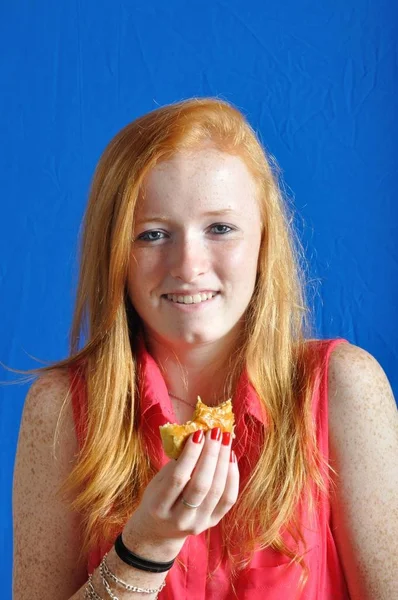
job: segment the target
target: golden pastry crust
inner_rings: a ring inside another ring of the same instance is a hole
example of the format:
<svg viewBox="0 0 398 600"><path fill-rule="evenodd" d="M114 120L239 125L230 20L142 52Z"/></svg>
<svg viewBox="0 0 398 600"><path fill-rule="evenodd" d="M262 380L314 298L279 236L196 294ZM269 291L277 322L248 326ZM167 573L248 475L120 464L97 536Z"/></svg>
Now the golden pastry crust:
<svg viewBox="0 0 398 600"><path fill-rule="evenodd" d="M169 423L159 427L163 446L166 455L170 458L177 459L180 455L187 439L194 431L201 429L206 431L215 427L219 427L223 431L234 433L234 415L232 411L232 404L230 399L216 406L212 407L208 406L202 402L199 395L192 420L188 421L185 424Z"/></svg>

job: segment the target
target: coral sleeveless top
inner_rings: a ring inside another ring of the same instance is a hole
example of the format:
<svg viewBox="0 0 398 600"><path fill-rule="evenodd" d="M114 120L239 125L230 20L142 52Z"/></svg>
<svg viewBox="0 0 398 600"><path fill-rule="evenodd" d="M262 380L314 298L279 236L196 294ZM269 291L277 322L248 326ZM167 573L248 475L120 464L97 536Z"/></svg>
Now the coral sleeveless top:
<svg viewBox="0 0 398 600"><path fill-rule="evenodd" d="M320 496L315 517L310 520L306 508L300 507L300 517L307 548L304 559L309 569L309 578L300 597L298 593L298 586L302 569L295 564L289 564L289 558L269 548L257 551L250 564L232 582L227 564L221 558L222 539L219 525L210 529L207 537L205 533L188 537L178 557L166 578L166 587L159 593L159 600L265 600L349 600L344 574L339 559L330 523L331 511L327 496ZM163 453L158 426L176 420L164 380L156 362L142 343L138 355L141 377L141 419L140 423L148 450L153 461L159 468L169 460ZM237 386L233 401L234 412L236 418L234 448L237 458L242 482L248 475L261 442L265 421L258 398L244 371ZM340 338L329 340L312 340L307 342L319 358L319 369L312 401L312 413L315 424L318 446L323 456L328 460L328 366L331 352L335 346L346 341ZM81 447L85 429L86 400L84 379L71 370L71 387L74 417L77 437ZM104 543L89 554L87 570L90 574L99 564L104 554L110 550L113 545ZM283 538L290 548L288 535L283 532Z"/></svg>

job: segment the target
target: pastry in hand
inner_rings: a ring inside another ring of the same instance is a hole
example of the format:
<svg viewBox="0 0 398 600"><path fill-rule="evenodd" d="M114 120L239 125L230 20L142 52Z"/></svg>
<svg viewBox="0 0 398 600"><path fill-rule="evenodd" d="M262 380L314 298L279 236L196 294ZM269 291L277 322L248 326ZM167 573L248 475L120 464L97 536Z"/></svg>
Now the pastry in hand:
<svg viewBox="0 0 398 600"><path fill-rule="evenodd" d="M166 455L170 458L177 459L180 455L186 441L190 434L200 429L206 431L213 428L218 427L224 432L231 432L233 435L234 427L234 415L232 411L232 404L230 399L216 406L208 406L202 402L199 395L192 420L188 421L184 424L173 423L167 423L159 428L163 446Z"/></svg>

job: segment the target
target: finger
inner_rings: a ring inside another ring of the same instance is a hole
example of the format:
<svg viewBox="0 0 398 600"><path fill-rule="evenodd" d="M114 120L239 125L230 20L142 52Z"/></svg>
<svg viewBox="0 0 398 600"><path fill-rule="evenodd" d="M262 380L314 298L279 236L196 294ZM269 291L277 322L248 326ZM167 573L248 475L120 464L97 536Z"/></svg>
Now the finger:
<svg viewBox="0 0 398 600"><path fill-rule="evenodd" d="M210 515L212 514L219 502L224 492L228 475L231 452L231 447L232 437L230 433L224 432L221 439L221 443L218 460L214 474L212 483L208 493L202 503L202 508Z"/></svg>
<svg viewBox="0 0 398 600"><path fill-rule="evenodd" d="M184 490L184 499L189 503L195 505L200 505L207 495L211 486L218 461L221 443L221 432L220 428L215 428L205 433L206 440L203 449L191 478ZM184 508L183 503L180 507Z"/></svg>
<svg viewBox="0 0 398 600"><path fill-rule="evenodd" d="M171 507L175 502L189 481L192 475L194 469L202 452L204 444L204 433L201 429L189 436L180 456L176 461L171 461L163 468L164 472L160 481L162 487L161 491L163 495L163 505ZM170 465L169 469L165 468Z"/></svg>
<svg viewBox="0 0 398 600"><path fill-rule="evenodd" d="M211 516L212 526L216 525L232 507L235 504L238 497L240 476L235 453L232 450L230 461L228 465L228 471L224 491Z"/></svg>

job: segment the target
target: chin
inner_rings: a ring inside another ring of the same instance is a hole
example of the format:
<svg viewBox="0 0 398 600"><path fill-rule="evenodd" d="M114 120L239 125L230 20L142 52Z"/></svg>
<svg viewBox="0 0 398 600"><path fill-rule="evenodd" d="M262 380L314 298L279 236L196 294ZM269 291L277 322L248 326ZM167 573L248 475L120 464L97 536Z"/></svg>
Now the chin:
<svg viewBox="0 0 398 600"><path fill-rule="evenodd" d="M165 332L163 337L168 340L177 344L182 344L188 346L192 346L202 344L215 344L225 339L228 335L232 333L232 329L226 330L214 331L214 327L211 331L201 330L193 331Z"/></svg>
<svg viewBox="0 0 398 600"><path fill-rule="evenodd" d="M218 336L214 335L214 331L212 334L206 334L206 332L188 332L182 333L172 336L176 342L182 343L189 346L198 344L202 344L214 342L218 340Z"/></svg>

